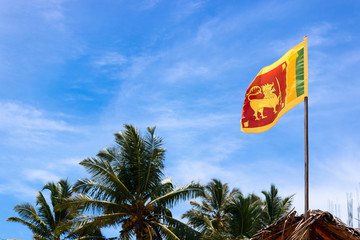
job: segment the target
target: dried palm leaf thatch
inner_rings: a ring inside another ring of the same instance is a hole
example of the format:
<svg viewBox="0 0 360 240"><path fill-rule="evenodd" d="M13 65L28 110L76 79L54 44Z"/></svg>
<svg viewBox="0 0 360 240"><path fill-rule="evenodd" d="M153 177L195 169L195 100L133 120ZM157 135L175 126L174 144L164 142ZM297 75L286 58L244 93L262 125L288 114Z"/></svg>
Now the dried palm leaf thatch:
<svg viewBox="0 0 360 240"><path fill-rule="evenodd" d="M297 216L295 211L293 210L273 224L257 232L251 240L327 240L356 240L360 239L360 231L354 228L347 226L337 218L330 213L319 210L313 210L309 211L309 218L305 221L304 215Z"/></svg>

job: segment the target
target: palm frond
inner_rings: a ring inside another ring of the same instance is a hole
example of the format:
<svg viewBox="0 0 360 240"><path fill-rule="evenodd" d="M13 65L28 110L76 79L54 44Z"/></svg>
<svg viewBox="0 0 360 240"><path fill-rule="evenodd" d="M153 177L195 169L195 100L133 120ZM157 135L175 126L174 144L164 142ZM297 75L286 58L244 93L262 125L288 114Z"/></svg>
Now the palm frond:
<svg viewBox="0 0 360 240"><path fill-rule="evenodd" d="M262 222L260 217L262 212L261 202L260 198L253 194L251 194L247 197L245 197L241 194L240 194L227 205L226 211L229 215L228 222L230 233L235 237L249 237L253 234L258 230L262 228Z"/></svg>
<svg viewBox="0 0 360 240"><path fill-rule="evenodd" d="M125 198L130 194L124 189L115 189L107 185L105 185L94 180L86 179L83 179L79 180L75 183L74 188L77 192L82 193L86 193L86 194L91 196L96 199L102 199L110 201L113 201L111 200L117 201L121 199ZM123 190L125 191L120 191Z"/></svg>
<svg viewBox="0 0 360 240"><path fill-rule="evenodd" d="M164 222L168 225L170 230L178 237L183 240L196 240L200 239L201 233L192 228L188 225L174 218L166 216L162 216L164 220Z"/></svg>
<svg viewBox="0 0 360 240"><path fill-rule="evenodd" d="M229 193L228 197L228 201L230 201L234 198L241 193L239 189L235 188Z"/></svg>
<svg viewBox="0 0 360 240"><path fill-rule="evenodd" d="M32 223L23 219L16 217L11 217L5 220L7 221L20 223L28 227L33 233L38 235L41 236L50 237L52 236L51 231L47 228L43 226L40 224Z"/></svg>
<svg viewBox="0 0 360 240"><path fill-rule="evenodd" d="M150 191L151 191L157 187L161 181L161 180L163 176L162 168L163 168L162 160L165 150L163 149L158 148L154 147L155 143L151 142L150 142L145 146L147 146L146 150L147 160L144 167L146 168L146 170L145 177L141 183L141 191L145 194ZM154 142L154 139L149 140Z"/></svg>
<svg viewBox="0 0 360 240"><path fill-rule="evenodd" d="M88 158L80 162L81 165L85 167L95 180L96 179L97 179L105 185L109 185L107 186L115 189L113 190L117 190L120 191L124 193L130 193L129 189L126 186L117 176L114 171L110 163L100 160L93 158ZM76 191L81 191L81 184L75 184L74 189Z"/></svg>
<svg viewBox="0 0 360 240"><path fill-rule="evenodd" d="M60 211L67 208L71 207L76 209L80 209L81 211L92 210L94 211L99 210L110 209L117 208L119 205L116 203L111 201L101 200L96 199L84 194L78 194L78 195L67 199L61 204L55 207L55 211Z"/></svg>
<svg viewBox="0 0 360 240"><path fill-rule="evenodd" d="M180 240L180 238L178 238L174 232L173 232L163 224L159 222L157 222L153 223L161 227L163 234L168 238L166 239L173 240Z"/></svg>
<svg viewBox="0 0 360 240"><path fill-rule="evenodd" d="M20 204L15 206L14 209L14 211L18 213L21 219L23 219L28 222L32 224L34 224L40 229L45 229L50 232L51 231L47 226L45 222L40 218L35 209L32 205L28 203L23 203L25 204Z"/></svg>
<svg viewBox="0 0 360 240"><path fill-rule="evenodd" d="M42 193L40 192L38 192L36 204L39 205L38 212L39 212L39 216L45 223L48 226L53 230L55 229L55 220L53 214L53 213L50 207L47 203Z"/></svg>
<svg viewBox="0 0 360 240"><path fill-rule="evenodd" d="M157 203L161 204L165 204L167 206L171 207L179 201L182 200L187 200L189 199L198 197L201 193L203 189L203 188L200 184L196 183L192 183L187 186L181 187L183 188L178 188L170 192L158 197L150 202L149 204Z"/></svg>
<svg viewBox="0 0 360 240"><path fill-rule="evenodd" d="M114 161L121 161L121 154L118 150L117 148L113 147L108 147L98 152L97 157L98 157L109 162Z"/></svg>
<svg viewBox="0 0 360 240"><path fill-rule="evenodd" d="M96 240L100 239L107 240L113 239L114 240L118 238L106 238L101 232L100 228L96 226L90 225L81 225L79 224L73 228L72 229L72 230L68 235L66 239L81 240L79 239Z"/></svg>
<svg viewBox="0 0 360 240"><path fill-rule="evenodd" d="M188 220L188 224L190 225L202 233L205 233L208 229L213 227L209 219L211 218L210 214L209 214L205 212L194 209L193 209L186 211L182 216L182 218L187 218Z"/></svg>
<svg viewBox="0 0 360 240"><path fill-rule="evenodd" d="M201 204L197 202L192 200L191 202L190 200L190 205L195 209L205 213L209 213L214 212L214 210L207 202L203 201L202 202Z"/></svg>
<svg viewBox="0 0 360 240"><path fill-rule="evenodd" d="M89 224L91 224L90 219L91 221L100 220L104 220L111 219L111 220L119 217L124 218L122 217L127 216L130 214L126 212L115 212L117 213L106 214L91 216L80 216L79 215L78 220L85 222Z"/></svg>
<svg viewBox="0 0 360 240"><path fill-rule="evenodd" d="M265 215L266 213L265 223L269 225L273 223L278 219L284 215L290 209L293 195L290 196L283 199L278 195L278 189L272 183L270 190L271 191L262 191L262 193L265 197Z"/></svg>
<svg viewBox="0 0 360 240"><path fill-rule="evenodd" d="M33 239L36 240L48 240L49 238L36 234L33 234Z"/></svg>
<svg viewBox="0 0 360 240"><path fill-rule="evenodd" d="M201 204L201 208L198 209L205 212L214 213L216 212L216 209L214 209L211 203L212 201L210 196L210 200L209 198L205 198L202 202Z"/></svg>
<svg viewBox="0 0 360 240"><path fill-rule="evenodd" d="M56 185L57 185L58 199L58 203L57 201L56 205L61 203L63 200L64 199L70 197L73 193L73 189L72 185L68 182L68 180L61 179ZM55 207L55 204L54 205Z"/></svg>
<svg viewBox="0 0 360 240"><path fill-rule="evenodd" d="M128 213L117 212L119 213L105 214L98 215L92 216L79 216L74 223L74 227L70 233L69 235L77 235L80 233L84 234L87 230L88 233L90 229L99 229L104 227L113 226L120 224L122 218L128 216Z"/></svg>

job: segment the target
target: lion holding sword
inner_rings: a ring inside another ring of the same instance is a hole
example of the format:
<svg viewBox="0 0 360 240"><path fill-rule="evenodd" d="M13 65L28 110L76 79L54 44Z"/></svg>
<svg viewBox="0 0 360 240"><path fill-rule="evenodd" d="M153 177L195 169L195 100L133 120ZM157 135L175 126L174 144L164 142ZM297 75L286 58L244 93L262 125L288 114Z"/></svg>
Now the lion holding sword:
<svg viewBox="0 0 360 240"><path fill-rule="evenodd" d="M275 77L278 85L279 92L279 96L278 97L275 93L276 89L274 87L274 82L270 84L265 84L261 86L262 87L256 86L252 87L247 95L247 97L250 103L250 107L252 108L254 112L255 120L259 120L268 117L263 115L264 108L273 108L273 111L275 115L277 112L276 108L281 102L281 92L279 82L277 78L278 77ZM260 94L263 93L264 97L265 98L259 99L252 99L249 97L257 95ZM260 113L260 118L258 117L258 113Z"/></svg>

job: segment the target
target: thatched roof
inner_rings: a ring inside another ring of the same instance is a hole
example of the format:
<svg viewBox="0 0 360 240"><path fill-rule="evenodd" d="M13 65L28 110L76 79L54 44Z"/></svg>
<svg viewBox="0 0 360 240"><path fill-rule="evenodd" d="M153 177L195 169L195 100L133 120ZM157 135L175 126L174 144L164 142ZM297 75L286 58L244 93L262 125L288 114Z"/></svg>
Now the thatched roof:
<svg viewBox="0 0 360 240"><path fill-rule="evenodd" d="M351 227L347 226L337 218L330 213L319 210L313 210L309 211L310 217L305 221L304 215L297 216L295 211L290 212L289 214L280 219L275 223L261 230L255 234L251 240L299 240L306 239L306 235L309 235L309 240L356 240L360 239L360 231Z"/></svg>

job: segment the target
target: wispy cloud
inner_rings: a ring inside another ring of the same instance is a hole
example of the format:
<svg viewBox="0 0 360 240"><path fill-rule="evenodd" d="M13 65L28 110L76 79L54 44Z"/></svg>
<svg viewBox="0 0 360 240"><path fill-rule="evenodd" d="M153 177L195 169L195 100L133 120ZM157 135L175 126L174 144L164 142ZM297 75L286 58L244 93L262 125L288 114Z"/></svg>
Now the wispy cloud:
<svg viewBox="0 0 360 240"><path fill-rule="evenodd" d="M13 102L0 102L0 131L4 132L10 136L16 137L17 141L21 140L25 142L41 142L45 143L50 135L56 132L76 132L77 130L69 125L65 122L61 120L52 119L44 114L44 112L31 106L17 103Z"/></svg>
<svg viewBox="0 0 360 240"><path fill-rule="evenodd" d="M22 199L33 199L36 194L38 190L31 187L27 184L23 184L25 183L21 180L11 180L0 184L0 194L3 195L14 195L19 198Z"/></svg>
<svg viewBox="0 0 360 240"><path fill-rule="evenodd" d="M127 58L124 56L116 52L109 52L107 53L106 53L98 59L94 61L94 63L95 65L100 67L115 66L120 66L127 62Z"/></svg>
<svg viewBox="0 0 360 240"><path fill-rule="evenodd" d="M208 76L210 69L206 66L200 66L202 65L196 66L188 62L178 62L180 63L176 63L176 65L165 71L164 76L164 80L165 78L167 82L173 83L179 80L185 80L191 77L191 78L196 77L201 77Z"/></svg>
<svg viewBox="0 0 360 240"><path fill-rule="evenodd" d="M65 20L64 9L63 5L68 0L34 0L33 5L34 9L38 9L40 15L48 22L52 24L59 30L64 31L66 30Z"/></svg>
<svg viewBox="0 0 360 240"><path fill-rule="evenodd" d="M191 0L189 1L179 1L178 4L179 5L176 9L175 14L174 12L174 17L176 21L182 20L184 18L188 17L188 16L193 14L206 4L207 1L205 0Z"/></svg>
<svg viewBox="0 0 360 240"><path fill-rule="evenodd" d="M208 20L200 25L198 29L194 38L194 42L198 45L203 45L210 46L216 42L222 39L226 38L226 35L233 31L241 31L245 25L242 20L242 16L240 15L220 16L216 16Z"/></svg>
<svg viewBox="0 0 360 240"><path fill-rule="evenodd" d="M40 181L45 184L45 183L54 181L54 182L59 180L61 178L52 172L41 169L26 169L25 171L24 169L23 175L26 180L35 181Z"/></svg>
<svg viewBox="0 0 360 240"><path fill-rule="evenodd" d="M55 171L58 173L65 173L69 171L69 170L82 169L82 167L78 164L86 157L70 157L72 158L59 159L47 162L48 163L44 164L45 170L43 171L49 171L50 173Z"/></svg>
<svg viewBox="0 0 360 240"><path fill-rule="evenodd" d="M5 171L2 174L3 177L2 182L0 185L0 194L3 195L14 196L20 199L34 199L36 195L37 191L41 190L44 185L49 182L56 182L62 179L67 179L69 172L76 172L76 178L81 177L85 172L78 163L84 158L72 158L58 159L53 156L51 160L27 159L23 160L21 168L14 172L17 176L15 181L12 176L8 176L12 174ZM33 188L37 185L37 189ZM71 181L74 179L70 177Z"/></svg>
<svg viewBox="0 0 360 240"><path fill-rule="evenodd" d="M320 45L326 45L332 42L332 40L329 36L329 32L334 29L334 26L331 24L327 22L325 22L311 27L308 34L309 40L309 48L314 47Z"/></svg>
<svg viewBox="0 0 360 240"><path fill-rule="evenodd" d="M157 55L148 55L144 54L127 57L117 52L107 52L93 61L93 65L105 72L110 78L118 80L130 80L137 77L145 72L151 64L152 64L159 58L159 54Z"/></svg>
<svg viewBox="0 0 360 240"><path fill-rule="evenodd" d="M45 117L43 112L33 107L26 105L16 103L12 102L0 102L0 128L6 130L11 131L18 128L22 129L35 130L44 131L42 130L57 131L74 131L74 129L61 120L56 121L49 118Z"/></svg>
<svg viewBox="0 0 360 240"><path fill-rule="evenodd" d="M144 0L138 3L138 5L139 9L143 11L148 10L150 10L157 6L160 2L162 0Z"/></svg>
<svg viewBox="0 0 360 240"><path fill-rule="evenodd" d="M237 117L237 115L231 114L222 114L224 115L216 114L207 114L202 116L187 116L165 115L158 117L155 121L159 127L167 129L182 129L197 128L201 129L206 128L213 127L221 125L228 123L233 119Z"/></svg>
<svg viewBox="0 0 360 240"><path fill-rule="evenodd" d="M156 55L143 55L135 56L131 57L130 62L127 68L122 71L119 75L121 78L130 79L136 78L147 70L159 57L159 55L154 54Z"/></svg>
<svg viewBox="0 0 360 240"><path fill-rule="evenodd" d="M287 39L282 37L281 39L269 42L268 46L266 48L267 50L266 55L273 56L281 55L287 52L291 48L303 41L304 34L308 36L308 48L311 49L312 54L314 49L317 52L316 47L320 46L329 45L332 41L329 35L329 31L334 29L333 25L327 22L321 22L323 23L314 24L306 30L301 33L301 35L293 36ZM311 57L313 57L313 53L312 55Z"/></svg>
<svg viewBox="0 0 360 240"><path fill-rule="evenodd" d="M322 171L323 175L325 175L325 178L332 182L332 185L340 182L343 184L348 181L349 184L354 182L359 181L359 177L358 169L360 169L360 153L358 143L352 139L342 139L340 147L338 144L327 156L322 157L323 159L316 161L317 165Z"/></svg>
<svg viewBox="0 0 360 240"><path fill-rule="evenodd" d="M221 164L208 163L203 159L199 160L193 159L178 159L178 165L174 166L168 168L167 171L173 179L176 184L181 185L187 184L193 181L200 181L200 183L204 184L211 180L212 178L216 178L220 179L225 182L228 182L228 180L233 179L235 174L234 172L230 172L227 168L221 166Z"/></svg>

